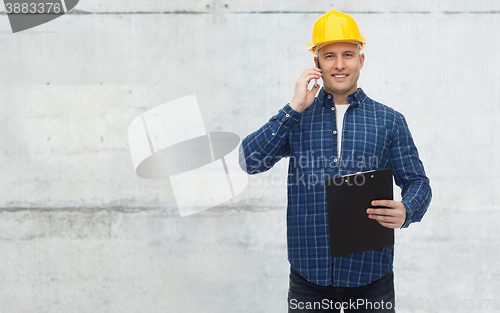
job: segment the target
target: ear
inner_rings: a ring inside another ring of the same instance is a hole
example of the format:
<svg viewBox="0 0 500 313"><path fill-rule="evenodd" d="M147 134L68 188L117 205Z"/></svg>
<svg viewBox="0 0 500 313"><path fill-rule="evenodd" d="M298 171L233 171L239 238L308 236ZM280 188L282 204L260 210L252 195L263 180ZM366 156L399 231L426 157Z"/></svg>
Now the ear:
<svg viewBox="0 0 500 313"><path fill-rule="evenodd" d="M360 61L360 69L362 69L364 64L365 57L364 53L362 53L359 55Z"/></svg>
<svg viewBox="0 0 500 313"><path fill-rule="evenodd" d="M314 57L314 60L316 67L321 68L319 66L319 62L318 57Z"/></svg>

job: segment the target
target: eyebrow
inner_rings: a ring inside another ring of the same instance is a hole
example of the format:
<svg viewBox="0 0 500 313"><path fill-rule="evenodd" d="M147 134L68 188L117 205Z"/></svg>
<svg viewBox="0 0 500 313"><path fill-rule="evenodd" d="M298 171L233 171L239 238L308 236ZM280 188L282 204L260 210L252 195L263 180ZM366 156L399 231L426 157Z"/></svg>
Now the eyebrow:
<svg viewBox="0 0 500 313"><path fill-rule="evenodd" d="M345 51L340 52L343 54L346 53L353 53L353 54L356 52L349 50ZM326 52L322 55L328 55L335 54L335 52Z"/></svg>

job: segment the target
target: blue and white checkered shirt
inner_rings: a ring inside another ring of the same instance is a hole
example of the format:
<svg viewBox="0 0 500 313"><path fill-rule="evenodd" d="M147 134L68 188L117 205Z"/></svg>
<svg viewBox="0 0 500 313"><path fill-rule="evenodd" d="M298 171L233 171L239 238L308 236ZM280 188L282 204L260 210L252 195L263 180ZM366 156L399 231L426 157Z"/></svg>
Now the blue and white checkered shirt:
<svg viewBox="0 0 500 313"><path fill-rule="evenodd" d="M407 212L407 219L402 227L406 228L411 223L420 221L427 209L431 200L431 189L422 164L403 115L393 109L371 99L359 88L356 92L348 96L349 106L345 114L343 123L341 153L337 156L337 144L335 108L332 96L321 89L313 104L301 114L295 111L287 104L261 128L248 136L242 141L241 150L244 154L245 162L241 161L242 166L250 175L266 171L283 157L290 157L288 175L287 235L288 247L288 258L291 265L303 277L309 281L324 286L354 287L368 284L389 273L393 269L394 248L392 247L344 256L332 258L330 252L326 197L324 183L326 179L358 172L388 168L392 168L396 184L402 189L402 202Z"/></svg>

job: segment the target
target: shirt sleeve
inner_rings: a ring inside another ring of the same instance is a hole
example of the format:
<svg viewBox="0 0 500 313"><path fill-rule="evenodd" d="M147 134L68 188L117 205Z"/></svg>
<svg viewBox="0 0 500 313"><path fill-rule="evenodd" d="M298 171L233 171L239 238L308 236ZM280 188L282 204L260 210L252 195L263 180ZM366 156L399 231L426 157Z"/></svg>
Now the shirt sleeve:
<svg viewBox="0 0 500 313"><path fill-rule="evenodd" d="M290 107L287 103L283 108L258 130L252 133L242 140L239 150L239 159L240 167L249 174L255 174L267 171L277 162L282 158L290 156L290 148L288 140L288 135L291 128L300 118L301 114Z"/></svg>
<svg viewBox="0 0 500 313"><path fill-rule="evenodd" d="M432 196L429 180L425 173L422 161L420 160L417 149L413 141L409 128L403 115L397 113L393 133L393 141L390 148L390 158L396 184L402 189L402 202L406 210L407 214L406 220L401 228L407 228L411 223L420 222L430 203Z"/></svg>

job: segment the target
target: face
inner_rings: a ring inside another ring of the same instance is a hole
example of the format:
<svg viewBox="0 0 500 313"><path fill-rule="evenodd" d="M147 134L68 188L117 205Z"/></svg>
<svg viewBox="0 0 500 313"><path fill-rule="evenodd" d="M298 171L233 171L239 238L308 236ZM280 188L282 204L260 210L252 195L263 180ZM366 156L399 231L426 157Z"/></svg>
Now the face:
<svg viewBox="0 0 500 313"><path fill-rule="evenodd" d="M363 66L364 62L364 54L360 54L359 49L356 44L344 42L338 42L322 47L319 51L319 56L314 60L318 59L322 74L323 83L325 91L333 95L347 98L347 96L357 90L357 83L360 74L360 70Z"/></svg>

